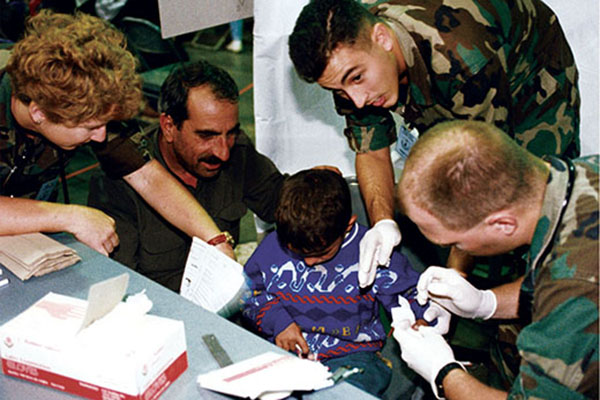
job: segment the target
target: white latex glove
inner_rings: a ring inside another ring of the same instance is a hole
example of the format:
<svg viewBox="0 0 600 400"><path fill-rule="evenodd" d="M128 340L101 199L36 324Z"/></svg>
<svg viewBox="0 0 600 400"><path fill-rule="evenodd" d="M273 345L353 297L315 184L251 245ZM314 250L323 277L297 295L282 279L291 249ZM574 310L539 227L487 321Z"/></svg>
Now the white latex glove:
<svg viewBox="0 0 600 400"><path fill-rule="evenodd" d="M437 322L436 325L431 327L435 332L441 335L448 333L451 316L450 312L445 309L436 303L430 302L429 307L425 312L423 316L427 322L431 322L437 318ZM398 307L391 308L392 325L398 324L402 321L408 321L411 326L415 323L416 318L407 299L402 296L398 296Z"/></svg>
<svg viewBox="0 0 600 400"><path fill-rule="evenodd" d="M416 319L414 314L407 299L400 295L398 297L398 306L391 309L392 322L392 326L400 323L403 321L408 321L411 326L415 323Z"/></svg>
<svg viewBox="0 0 600 400"><path fill-rule="evenodd" d="M380 264L388 267L393 248L399 244L401 240L401 234L395 221L389 219L385 219L379 221L365 234L360 243L360 248L359 271L358 277L360 287L366 287L372 284L375 278L377 268Z"/></svg>
<svg viewBox="0 0 600 400"><path fill-rule="evenodd" d="M429 298L439 304L454 314L467 318L479 318L488 319L492 317L496 310L497 304L497 300L495 294L490 290L479 290L472 285L455 270L441 267L431 266L421 275L417 284L417 299L420 305L424 305Z"/></svg>
<svg viewBox="0 0 600 400"><path fill-rule="evenodd" d="M434 301L430 301L428 309L424 312L423 316L426 321L430 323L437 318L436 325L430 327L438 334L443 335L448 332L451 318L451 313L447 310L435 302Z"/></svg>
<svg viewBox="0 0 600 400"><path fill-rule="evenodd" d="M402 359L406 362L408 366L429 382L435 395L439 400L435 380L439 372L445 365L456 361L452 350L441 335L435 332L432 327L421 327L417 330L412 329L410 324L406 320L399 323L393 324L394 330L393 336L398 342L400 346Z"/></svg>

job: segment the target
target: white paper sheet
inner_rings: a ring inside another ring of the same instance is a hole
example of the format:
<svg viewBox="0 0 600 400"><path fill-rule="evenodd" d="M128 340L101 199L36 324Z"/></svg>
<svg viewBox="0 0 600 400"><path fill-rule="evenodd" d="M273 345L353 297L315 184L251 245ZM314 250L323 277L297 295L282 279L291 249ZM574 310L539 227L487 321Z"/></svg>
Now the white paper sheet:
<svg viewBox="0 0 600 400"><path fill-rule="evenodd" d="M194 237L187 260L180 290L182 296L206 309L215 313L222 309L233 299L237 296L240 290L245 284L242 266L222 253L217 249L198 238Z"/></svg>
<svg viewBox="0 0 600 400"><path fill-rule="evenodd" d="M208 389L240 397L272 399L285 397L295 390L305 391L322 389L333 385L333 381L329 379L331 375L327 367L317 362L301 359L292 355L269 352L260 355L205 374L199 375L197 381L200 386Z"/></svg>

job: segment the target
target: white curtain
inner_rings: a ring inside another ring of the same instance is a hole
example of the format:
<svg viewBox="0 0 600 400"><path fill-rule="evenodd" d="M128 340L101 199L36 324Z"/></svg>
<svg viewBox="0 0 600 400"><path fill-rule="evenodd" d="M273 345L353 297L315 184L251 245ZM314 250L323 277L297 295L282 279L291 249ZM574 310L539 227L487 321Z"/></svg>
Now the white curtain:
<svg viewBox="0 0 600 400"><path fill-rule="evenodd" d="M344 119L335 113L331 94L322 89L316 84L308 84L298 79L288 55L287 41L300 11L307 1L291 0L254 0L254 105L256 129L256 145L258 150L272 159L282 171L291 173L317 165L334 165L341 169L344 175L354 175L354 155L349 148L342 132L345 125Z"/></svg>
<svg viewBox="0 0 600 400"><path fill-rule="evenodd" d="M600 70L599 64L600 28L600 2L596 0L545 0L558 17L572 49L574 53L580 76L579 85L581 97L581 127L580 131L582 146L582 155L596 154L600 153L599 137L600 133L600 90L599 86Z"/></svg>

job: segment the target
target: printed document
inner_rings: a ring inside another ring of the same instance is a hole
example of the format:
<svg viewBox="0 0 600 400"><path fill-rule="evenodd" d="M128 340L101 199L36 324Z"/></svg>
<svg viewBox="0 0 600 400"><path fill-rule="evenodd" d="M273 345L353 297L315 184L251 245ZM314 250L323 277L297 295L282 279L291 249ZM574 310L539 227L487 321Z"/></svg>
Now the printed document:
<svg viewBox="0 0 600 400"><path fill-rule="evenodd" d="M238 263L225 255L216 248L198 238L194 237L185 268L180 290L182 296L209 311L223 315L223 310L230 307L232 302L238 302L246 287L245 279L242 266Z"/></svg>

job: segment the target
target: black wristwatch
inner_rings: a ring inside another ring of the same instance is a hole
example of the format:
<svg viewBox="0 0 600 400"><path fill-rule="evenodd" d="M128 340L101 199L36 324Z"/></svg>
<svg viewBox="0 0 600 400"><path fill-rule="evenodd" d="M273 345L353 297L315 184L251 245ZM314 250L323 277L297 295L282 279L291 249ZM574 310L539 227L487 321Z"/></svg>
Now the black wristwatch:
<svg viewBox="0 0 600 400"><path fill-rule="evenodd" d="M445 398L445 395L443 387L443 381L449 372L453 370L458 368L464 370L464 367L460 363L456 362L450 362L441 369L438 373L435 379L435 383L437 390L437 394L439 398Z"/></svg>

